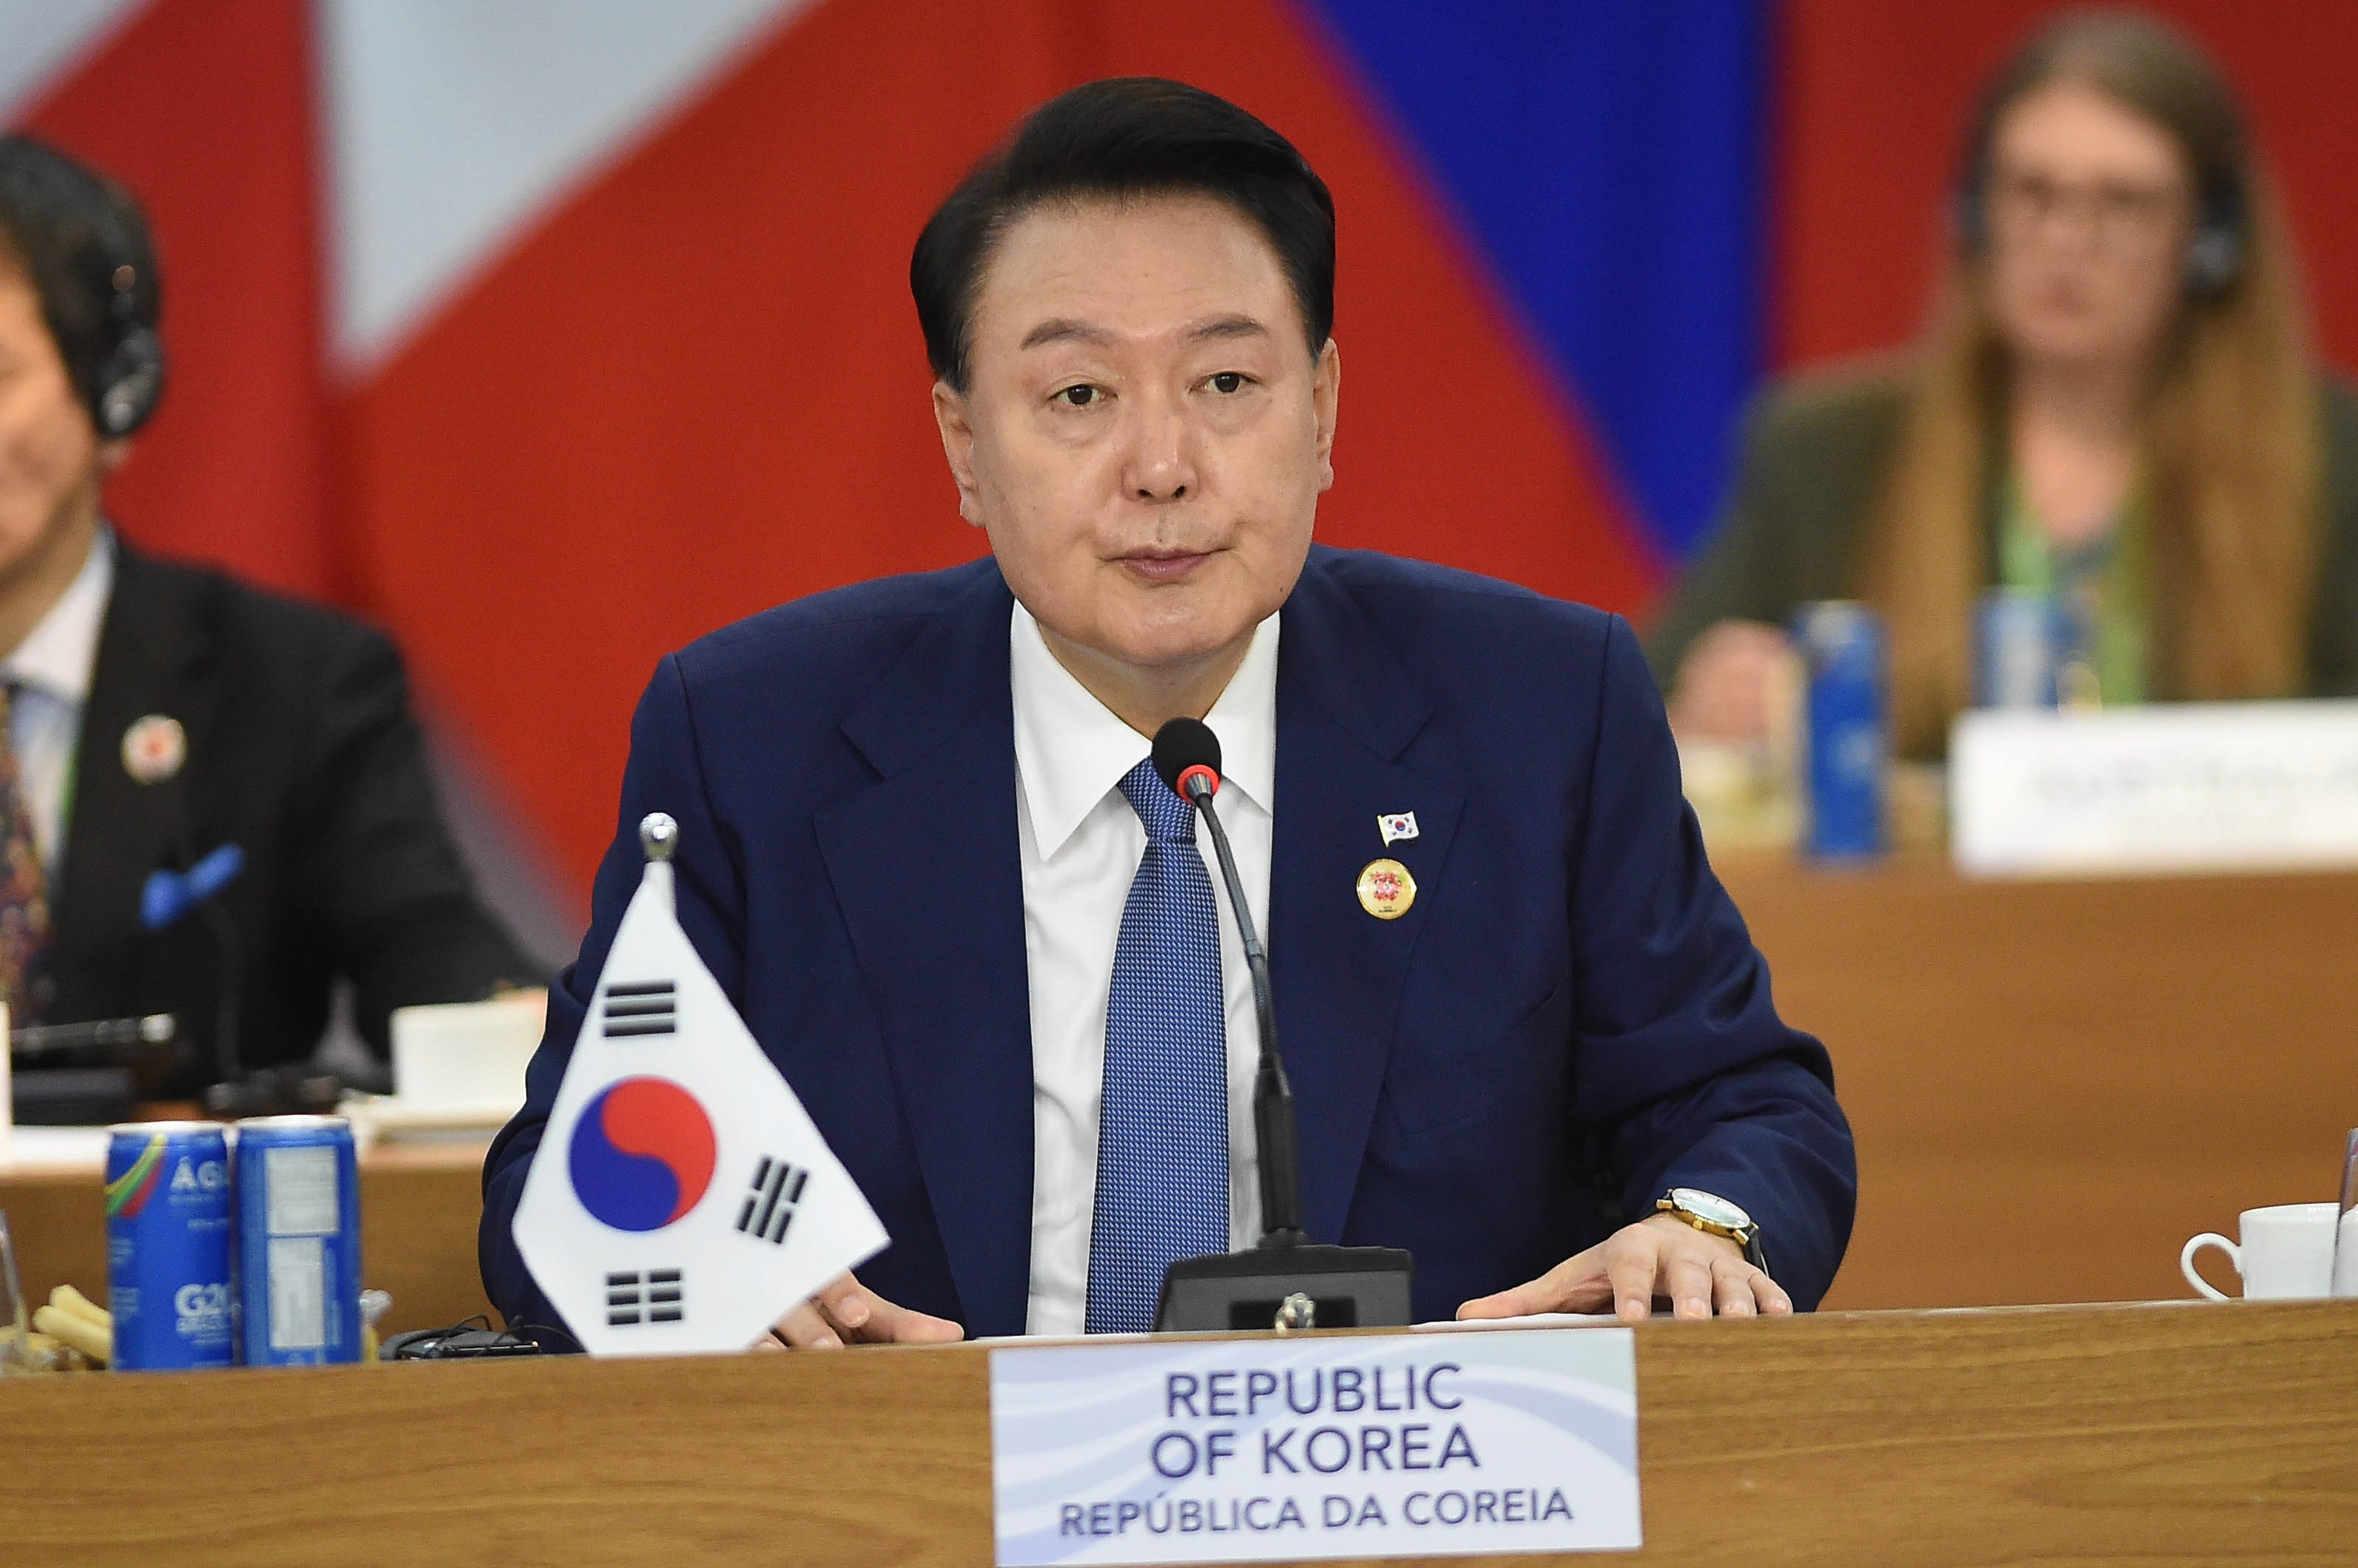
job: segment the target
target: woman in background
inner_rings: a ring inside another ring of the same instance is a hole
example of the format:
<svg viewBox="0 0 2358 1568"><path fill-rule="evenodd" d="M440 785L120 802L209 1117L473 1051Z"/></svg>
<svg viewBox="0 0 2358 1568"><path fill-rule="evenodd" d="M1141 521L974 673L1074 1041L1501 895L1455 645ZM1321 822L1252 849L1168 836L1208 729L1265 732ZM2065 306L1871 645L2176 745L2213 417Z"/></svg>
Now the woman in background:
<svg viewBox="0 0 2358 1568"><path fill-rule="evenodd" d="M1899 755L1937 756L1972 690L1973 602L1991 586L2050 594L2071 606L2101 701L2358 694L2358 399L2322 377L2312 355L2286 223L2230 89L2192 42L2158 22L2128 14L2075 14L2036 37L1988 90L1975 120L1957 197L1957 247L1924 341L1905 365L1774 389L1754 414L1728 514L1658 622L1648 646L1682 740L1745 741L1761 738L1788 616L1811 600L1861 598L1879 609L1888 627L1893 744Z"/></svg>

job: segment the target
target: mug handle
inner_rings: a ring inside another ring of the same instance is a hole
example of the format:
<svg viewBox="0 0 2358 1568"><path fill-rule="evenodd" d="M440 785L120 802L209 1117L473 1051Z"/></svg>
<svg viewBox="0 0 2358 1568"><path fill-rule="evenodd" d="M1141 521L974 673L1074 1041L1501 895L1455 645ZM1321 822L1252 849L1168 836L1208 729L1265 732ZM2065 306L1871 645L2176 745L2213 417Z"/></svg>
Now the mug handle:
<svg viewBox="0 0 2358 1568"><path fill-rule="evenodd" d="M2181 1271L2188 1281L2200 1294L2214 1301L2234 1300L2203 1279L2195 1269L2193 1260L2205 1246L2215 1247L2226 1253L2240 1277L2241 1268L2240 1249L2235 1242L2217 1233L2203 1233L2191 1238L2181 1249L2180 1262Z"/></svg>

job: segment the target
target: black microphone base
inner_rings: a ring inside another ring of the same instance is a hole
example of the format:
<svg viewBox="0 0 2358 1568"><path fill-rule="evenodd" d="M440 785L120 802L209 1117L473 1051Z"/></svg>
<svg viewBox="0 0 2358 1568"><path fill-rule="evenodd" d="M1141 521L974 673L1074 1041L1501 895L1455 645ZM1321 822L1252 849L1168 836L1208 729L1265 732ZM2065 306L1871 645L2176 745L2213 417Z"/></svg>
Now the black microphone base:
<svg viewBox="0 0 2358 1568"><path fill-rule="evenodd" d="M1272 1329L1289 1297L1300 1294L1314 1303L1313 1327L1405 1327L1412 1322L1412 1258L1404 1249L1298 1245L1211 1255L1175 1261L1165 1273L1154 1323L1157 1332L1217 1332Z"/></svg>
<svg viewBox="0 0 2358 1568"><path fill-rule="evenodd" d="M18 1125L103 1125L130 1119L135 1105L135 1075L126 1065L17 1068L13 1076L13 1118Z"/></svg>
<svg viewBox="0 0 2358 1568"><path fill-rule="evenodd" d="M200 1101L208 1116L226 1119L288 1114L333 1115L341 1099L345 1087L340 1078L300 1063L254 1071L235 1079L214 1083L204 1089Z"/></svg>

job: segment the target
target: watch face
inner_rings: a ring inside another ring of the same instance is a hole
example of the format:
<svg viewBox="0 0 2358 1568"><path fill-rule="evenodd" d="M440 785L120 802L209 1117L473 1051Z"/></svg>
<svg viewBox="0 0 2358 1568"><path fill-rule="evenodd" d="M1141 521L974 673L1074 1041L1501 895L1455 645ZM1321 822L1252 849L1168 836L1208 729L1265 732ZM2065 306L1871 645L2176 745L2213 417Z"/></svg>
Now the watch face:
<svg viewBox="0 0 2358 1568"><path fill-rule="evenodd" d="M1695 1189L1680 1187L1671 1189L1669 1195L1674 1204L1682 1210L1710 1223L1738 1230L1749 1228L1752 1223L1748 1215L1739 1206L1711 1194Z"/></svg>

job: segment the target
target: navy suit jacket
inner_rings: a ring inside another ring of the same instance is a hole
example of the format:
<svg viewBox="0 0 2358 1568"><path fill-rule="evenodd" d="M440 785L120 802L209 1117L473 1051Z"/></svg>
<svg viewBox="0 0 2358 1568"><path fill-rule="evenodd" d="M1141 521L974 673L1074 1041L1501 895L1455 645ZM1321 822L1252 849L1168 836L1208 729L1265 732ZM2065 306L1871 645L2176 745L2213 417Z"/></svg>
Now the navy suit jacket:
<svg viewBox="0 0 2358 1568"><path fill-rule="evenodd" d="M1409 1248L1420 1317L1533 1277L1639 1216L1669 1184L1695 1185L1739 1203L1761 1224L1772 1273L1804 1308L1823 1295L1844 1251L1854 1211L1855 1158L1823 1047L1777 1018L1766 965L1705 860L1657 693L1633 633L1618 618L1480 578L1379 556L1316 547L1282 611L1269 943L1279 1037L1297 1098L1306 1227L1314 1240ZM488 1155L481 1251L488 1294L513 1323L556 1323L509 1234L525 1178L622 912L640 880L639 817L658 809L677 818L677 910L687 934L872 1204L892 1239L860 1273L882 1295L990 1336L1022 1333L1027 1314L1033 1148L1033 1077L1009 660L1010 589L991 561L872 582L790 603L713 633L662 661L636 712L616 839L598 875L584 948L551 992L547 1034L527 1074L527 1103ZM1405 915L1377 921L1356 900L1360 868L1385 853L1410 868L1419 892ZM1421 836L1384 848L1377 816L1411 810Z"/></svg>

